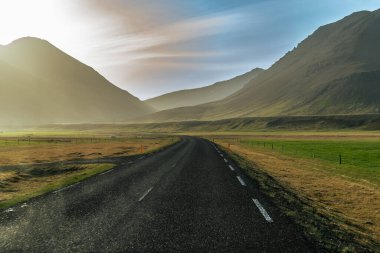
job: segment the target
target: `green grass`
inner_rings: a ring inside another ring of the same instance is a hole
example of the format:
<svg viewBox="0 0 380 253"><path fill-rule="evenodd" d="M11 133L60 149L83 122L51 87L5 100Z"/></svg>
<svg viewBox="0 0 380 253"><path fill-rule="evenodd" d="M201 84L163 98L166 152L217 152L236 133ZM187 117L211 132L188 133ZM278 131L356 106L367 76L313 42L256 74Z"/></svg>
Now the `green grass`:
<svg viewBox="0 0 380 253"><path fill-rule="evenodd" d="M343 141L333 140L243 140L242 144L249 147L257 149L258 148L272 151L272 144L274 152L279 152L285 155L295 157L312 159L316 161L322 162L327 164L330 171L336 173L341 174L356 179L363 179L380 185L380 141L359 141L347 140ZM339 159L339 155L341 155L341 165Z"/></svg>

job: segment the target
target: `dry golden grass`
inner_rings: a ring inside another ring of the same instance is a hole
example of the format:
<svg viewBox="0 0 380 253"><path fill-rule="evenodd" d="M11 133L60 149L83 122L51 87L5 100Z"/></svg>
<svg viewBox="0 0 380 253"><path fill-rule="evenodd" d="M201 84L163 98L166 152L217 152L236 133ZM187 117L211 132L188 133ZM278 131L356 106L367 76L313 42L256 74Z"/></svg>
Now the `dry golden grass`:
<svg viewBox="0 0 380 253"><path fill-rule="evenodd" d="M29 198L37 196L74 183L90 176L112 168L114 164L87 164L85 165L70 165L71 167L75 166L76 170L56 175L36 176L29 173L17 172L4 172L0 173L0 207L7 207Z"/></svg>
<svg viewBox="0 0 380 253"><path fill-rule="evenodd" d="M206 136L210 139L232 139L236 138L241 139L247 138L252 139L266 140L265 139L271 140L273 139L280 140L355 140L376 141L380 141L380 131L355 131L339 132L333 131L329 132L307 131L309 132L295 131L276 131L274 132L213 132L215 133L210 132L188 133L189 135Z"/></svg>
<svg viewBox="0 0 380 253"><path fill-rule="evenodd" d="M4 181L9 179L15 176L16 176L16 172L14 171L8 171L4 172L1 172L0 175L0 181Z"/></svg>
<svg viewBox="0 0 380 253"><path fill-rule="evenodd" d="M358 232L370 237L375 241L380 242L380 189L378 185L372 184L365 181L359 181L330 173L326 170L325 165L312 160L288 157L274 152L262 150L254 150L246 148L237 144L232 146L232 151L253 162L260 168L280 182L284 186L303 197L311 201L314 206L322 213L328 214L330 216L342 216L355 225L354 229ZM227 149L228 145L226 141L219 140L216 142Z"/></svg>
<svg viewBox="0 0 380 253"><path fill-rule="evenodd" d="M122 156L127 156L150 152L176 142L179 138L163 137L128 138L108 139L73 139L75 140L57 138L58 142L48 140L42 136L30 141L21 141L19 142L15 139L0 140L0 167L9 165L6 170L0 170L0 207L6 207L27 199L76 182L103 171L109 169L115 165L111 164L106 164L60 165L58 164L41 166L41 163L63 161L78 159L85 159ZM22 168L16 165L28 164ZM34 173L36 169L41 171Z"/></svg>
<svg viewBox="0 0 380 253"><path fill-rule="evenodd" d="M81 158L95 158L109 156L131 155L140 154L141 152L141 146L143 146L143 152L147 152L166 145L172 142L172 138L161 138L157 139L151 139L131 140L127 139L123 140L91 142L78 143L74 142L60 143L34 143L29 144L25 143L17 145L0 145L0 165L34 164L34 163L62 161L67 160Z"/></svg>

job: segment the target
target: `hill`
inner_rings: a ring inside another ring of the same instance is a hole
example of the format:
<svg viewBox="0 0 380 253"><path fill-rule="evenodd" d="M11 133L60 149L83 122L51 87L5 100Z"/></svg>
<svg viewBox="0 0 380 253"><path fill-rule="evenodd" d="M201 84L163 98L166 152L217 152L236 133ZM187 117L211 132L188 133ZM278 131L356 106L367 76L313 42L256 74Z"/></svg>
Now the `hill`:
<svg viewBox="0 0 380 253"><path fill-rule="evenodd" d="M288 53L268 69L231 96L219 101L195 106L162 111L146 117L142 121L149 122L193 120L213 120L237 117L290 115L315 115L375 113L380 109L380 35L380 10L372 12L366 11L354 13L337 22L321 27L298 45L295 49Z"/></svg>
<svg viewBox="0 0 380 253"><path fill-rule="evenodd" d="M69 130L82 131L103 130L109 133L122 131L129 132L136 132L136 129L143 132L156 133L183 133L187 132L198 133L205 133L216 132L214 133L229 132L241 133L248 132L255 132L264 134L269 131L276 131L280 132L285 131L334 131L338 130L351 131L371 131L380 129L380 114L362 114L358 115L339 115L317 116L291 116L235 118L212 121L192 121L172 122L129 124L54 124L42 126L39 130L48 131L55 130L53 131Z"/></svg>
<svg viewBox="0 0 380 253"><path fill-rule="evenodd" d="M8 45L0 47L0 125L10 126L15 125L31 125L51 123L73 123L122 122L134 117L153 112L152 108L127 92L113 85L93 69L61 51L46 41L29 37L17 40Z"/></svg>
<svg viewBox="0 0 380 253"><path fill-rule="evenodd" d="M144 101L153 107L158 110L163 110L187 106L192 106L215 101L225 98L243 88L245 84L257 77L264 70L259 68L255 68L249 72L233 78L229 80L222 81L211 85L199 88L193 89L184 90L173 92L149 99Z"/></svg>

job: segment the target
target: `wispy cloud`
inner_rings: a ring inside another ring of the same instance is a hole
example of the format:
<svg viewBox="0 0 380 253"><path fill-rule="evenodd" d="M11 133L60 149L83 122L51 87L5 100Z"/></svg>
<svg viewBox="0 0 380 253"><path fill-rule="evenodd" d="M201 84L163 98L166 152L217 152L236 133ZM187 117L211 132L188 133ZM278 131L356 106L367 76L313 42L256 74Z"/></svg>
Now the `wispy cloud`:
<svg viewBox="0 0 380 253"><path fill-rule="evenodd" d="M177 4L171 5L172 1L162 2L158 9L144 1L86 1L82 8L93 9L92 17L102 16L106 18L107 25L101 26L101 31L97 31L98 36L92 50L98 53L92 56L91 62L115 83L143 97L147 97L177 89L185 82L178 75L185 77L186 71L193 74L194 78L199 73L209 71L210 75L215 76L216 68L221 68L220 64L205 63L212 58L224 57L230 53L226 51L210 48L210 38L224 34L234 28L240 19L240 14L231 12L205 13L196 16L191 10L186 10ZM193 86L200 85L199 80L194 80Z"/></svg>
<svg viewBox="0 0 380 253"><path fill-rule="evenodd" d="M322 0L318 1L306 0L233 0L106 0L0 0L0 44L8 43L13 39L23 36L35 36L48 40L62 50L95 68L113 83L142 98L150 97L174 90L197 87L237 75L256 67L268 67L286 52L292 48L319 26L337 20L354 11L380 8L378 0L359 1L355 0Z"/></svg>
<svg viewBox="0 0 380 253"><path fill-rule="evenodd" d="M186 43L193 41L201 40L206 37L223 33L229 27L236 21L236 15L229 14L198 17L193 17L165 22L161 24L149 24L152 20L148 20L145 22L141 21L133 27L129 22L122 26L118 23L120 15L127 17L129 12L122 14L118 9L114 16L116 25L118 29L109 30L106 28L101 40L93 47L106 58L110 57L114 60L106 65L112 65L129 62L134 60L158 58L163 59L176 57L183 58L206 57L213 56L224 53L220 52L214 52L208 51L202 52L202 42L196 46L192 46ZM138 16L137 13L147 11L143 9L134 9L134 16ZM98 65L106 64L102 59ZM108 16L112 13L107 9ZM170 17L170 13L165 14Z"/></svg>

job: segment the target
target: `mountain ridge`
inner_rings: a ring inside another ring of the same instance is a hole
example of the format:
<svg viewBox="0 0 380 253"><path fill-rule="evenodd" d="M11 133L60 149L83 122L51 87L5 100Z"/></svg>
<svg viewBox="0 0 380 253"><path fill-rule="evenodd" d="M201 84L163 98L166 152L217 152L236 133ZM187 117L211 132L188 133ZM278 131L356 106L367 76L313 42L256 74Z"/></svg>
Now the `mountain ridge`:
<svg viewBox="0 0 380 253"><path fill-rule="evenodd" d="M227 80L220 81L213 84L202 87L191 89L187 89L171 92L149 99L143 101L147 103L158 110L164 110L181 107L187 106L191 106L219 100L224 98L243 88L246 83L255 78L264 70L260 68L255 68L250 71Z"/></svg>
<svg viewBox="0 0 380 253"><path fill-rule="evenodd" d="M287 53L268 69L247 84L240 90L224 99L214 102L191 107L186 107L159 112L140 119L147 122L194 120L214 120L238 117L252 117L290 115L318 115L364 113L370 113L377 112L380 105L380 100L375 98L380 97L380 79L378 72L380 65L380 30L375 28L380 27L380 10L372 12L362 12L354 13L336 22L322 26L301 42L291 51Z"/></svg>

